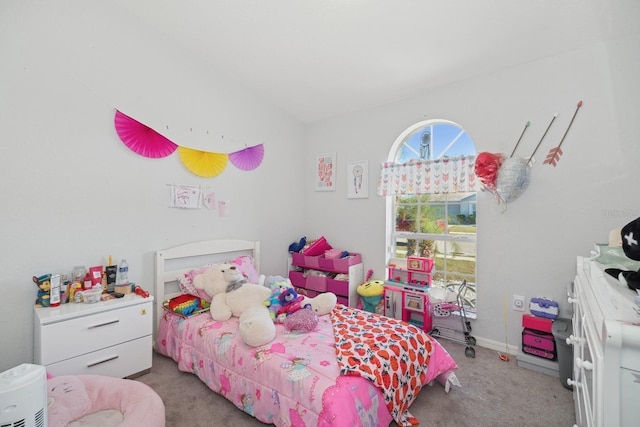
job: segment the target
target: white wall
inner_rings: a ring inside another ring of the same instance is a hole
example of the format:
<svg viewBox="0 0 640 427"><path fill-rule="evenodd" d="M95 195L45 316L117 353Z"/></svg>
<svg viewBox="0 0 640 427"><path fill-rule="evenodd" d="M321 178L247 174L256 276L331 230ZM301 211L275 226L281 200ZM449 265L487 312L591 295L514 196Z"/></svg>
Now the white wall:
<svg viewBox="0 0 640 427"><path fill-rule="evenodd" d="M450 119L464 127L477 145L477 150L510 154L527 120L532 122L515 155L529 157L554 114L558 116L536 155L537 162L532 169L530 187L503 212L489 193L480 193L478 199L478 256L477 271L479 319L474 324L473 334L486 344L504 348L506 321L509 344L516 347L520 344L521 314L510 309L512 295L545 296L561 302L561 316L570 317L571 312L566 300L566 288L575 275L576 255L588 255L595 242L607 242L609 229L622 226L640 215L640 200L638 193L640 148L637 138L640 127L640 82L637 77L640 73L640 36L630 37L589 46L579 50L453 84L397 103L322 122L310 128L305 162L311 167L315 154L336 151L338 159L338 187L336 192L314 192L312 180L306 182L308 234L326 236L335 246L362 253L366 269L372 268L377 278L385 275L384 199L374 194L381 164L387 157L390 146L407 127L426 118ZM346 161L368 160L370 167L370 198L349 201L346 197ZM548 150L559 143L580 99L583 104L562 146L564 153L556 168L541 164ZM509 306L505 320L505 296Z"/></svg>
<svg viewBox="0 0 640 427"><path fill-rule="evenodd" d="M32 308L37 290L30 277L47 273L70 272L74 265L103 265L110 254L117 260L125 256L130 264L130 278L151 291L154 276L154 251L192 241L215 238L237 238L261 240L263 272L283 275L288 244L303 233L303 218L297 194L303 193L302 181L294 178L302 174L303 127L289 116L247 93L241 85L197 60L187 50L149 28L112 2L57 1L53 2L2 1L0 7L0 174L2 201L0 205L0 257L2 264L0 287L4 300L0 314L0 371L33 360ZM260 143L265 145L265 162L253 172L242 172L231 165L218 177L207 179L197 177L184 168L176 152L165 159L147 159L132 152L119 140L113 125L115 108L160 131L179 145L226 153ZM180 210L168 208L169 183L212 187L219 199L231 202L231 215L222 219L210 210Z"/></svg>

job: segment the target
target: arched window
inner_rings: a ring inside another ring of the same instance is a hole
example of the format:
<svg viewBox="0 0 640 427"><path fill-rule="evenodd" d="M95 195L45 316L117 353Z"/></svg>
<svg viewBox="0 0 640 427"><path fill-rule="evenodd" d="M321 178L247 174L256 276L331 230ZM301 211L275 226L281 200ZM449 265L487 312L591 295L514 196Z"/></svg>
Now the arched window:
<svg viewBox="0 0 640 427"><path fill-rule="evenodd" d="M445 120L427 120L411 126L400 135L389 150L388 162L384 165L378 190L379 194L387 196L387 261L397 265L397 261L410 256L419 256L433 258L435 267L432 271L432 286L446 287L458 285L467 280L467 291L464 296L467 308L475 309L476 273L476 186L473 168L476 152L475 145L464 129L455 123Z"/></svg>

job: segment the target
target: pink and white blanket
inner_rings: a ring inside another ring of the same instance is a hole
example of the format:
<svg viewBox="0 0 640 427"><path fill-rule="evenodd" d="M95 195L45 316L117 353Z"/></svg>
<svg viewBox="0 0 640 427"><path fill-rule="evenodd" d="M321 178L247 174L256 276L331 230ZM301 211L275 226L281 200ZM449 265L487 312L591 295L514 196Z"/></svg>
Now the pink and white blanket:
<svg viewBox="0 0 640 427"><path fill-rule="evenodd" d="M402 419L391 414L395 410L388 405L387 392L363 376L342 375L337 353L334 323L340 314L353 310L356 314L361 312L338 305L332 314L320 317L320 322L314 331L309 333L288 332L282 325L277 325L277 339L262 347L256 348L247 346L238 335L238 318L222 322L214 321L207 313L186 318L165 312L159 326L156 351L177 361L179 370L195 374L213 391L223 395L239 408L263 422L280 426L332 426L336 427L371 426L388 426L393 418ZM424 347L430 348L423 360L427 371L420 375L420 385L411 392L416 394L421 386L440 376L449 375L456 367L455 362L437 342L429 338ZM382 317L376 320L384 325L387 318ZM346 342L349 338L341 333L341 342ZM405 414L404 408L400 408L397 414ZM393 358L399 364L401 359Z"/></svg>

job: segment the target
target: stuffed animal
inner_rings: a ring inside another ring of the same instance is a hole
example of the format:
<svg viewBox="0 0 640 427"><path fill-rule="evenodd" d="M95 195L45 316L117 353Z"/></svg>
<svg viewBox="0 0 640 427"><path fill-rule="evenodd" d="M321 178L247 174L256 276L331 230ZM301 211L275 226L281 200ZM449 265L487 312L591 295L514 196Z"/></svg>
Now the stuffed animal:
<svg viewBox="0 0 640 427"><path fill-rule="evenodd" d="M294 313L303 308L310 308L310 303L302 304L304 297L299 295L293 288L284 288L280 293L278 297L280 303L280 307L276 314L276 320L280 323L282 323L286 317L290 314Z"/></svg>
<svg viewBox="0 0 640 427"><path fill-rule="evenodd" d="M295 252L297 253L301 251L305 246L307 242L307 241L306 237L302 237L299 241L300 242L294 242L289 245L288 250L290 253Z"/></svg>
<svg viewBox="0 0 640 427"><path fill-rule="evenodd" d="M239 332L245 344L254 347L259 347L269 343L276 337L276 327L270 316L269 311L266 306L254 306L246 309L239 317Z"/></svg>
<svg viewBox="0 0 640 427"><path fill-rule="evenodd" d="M384 280L370 280L357 287L357 293L360 295L363 307L363 310L374 313L378 312L378 306L381 300L384 289Z"/></svg>
<svg viewBox="0 0 640 427"><path fill-rule="evenodd" d="M227 320L232 316L240 318L240 334L246 345L259 346L266 344L274 339L276 330L268 310L262 303L271 295L271 290L263 286L249 283L245 280L240 271L232 264L219 264L211 267L193 279L194 286L198 289L203 289L208 295L212 297L210 309L211 317L215 320ZM248 311L246 315L242 316L245 311Z"/></svg>
<svg viewBox="0 0 640 427"><path fill-rule="evenodd" d="M369 269L364 283L360 284L356 289L361 298L358 307L366 311L374 313L381 313L381 307L379 307L384 291L384 280L370 280L373 274L373 270Z"/></svg>
<svg viewBox="0 0 640 427"><path fill-rule="evenodd" d="M335 307L337 303L337 297L334 293L330 292L324 292L312 298L312 297L305 296L302 302L303 306L308 304L315 313L319 316L331 313Z"/></svg>
<svg viewBox="0 0 640 427"><path fill-rule="evenodd" d="M265 287L255 284L248 283L242 274L236 266L232 264L218 264L210 267L201 274L194 277L192 282L197 289L202 289L212 298L210 310L213 320L227 320L232 316L239 317L245 309L257 305L261 306L264 300L269 297L271 291Z"/></svg>
<svg viewBox="0 0 640 427"><path fill-rule="evenodd" d="M263 305L267 307L272 321L276 322L276 319L278 311L281 307L280 296L285 289L292 289L293 287L290 280L280 276L267 276L261 275L260 278L259 283L272 291L271 295L263 301Z"/></svg>

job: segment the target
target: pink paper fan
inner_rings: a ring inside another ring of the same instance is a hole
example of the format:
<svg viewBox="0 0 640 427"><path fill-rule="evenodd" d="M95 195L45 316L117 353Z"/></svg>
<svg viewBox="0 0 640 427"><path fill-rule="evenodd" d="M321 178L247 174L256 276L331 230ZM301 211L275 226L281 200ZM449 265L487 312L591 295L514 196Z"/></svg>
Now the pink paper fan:
<svg viewBox="0 0 640 427"><path fill-rule="evenodd" d="M116 111L114 122L117 133L120 138L126 146L137 154L150 158L160 158L165 157L171 154L179 147L174 143L147 126L124 114L117 110Z"/></svg>
<svg viewBox="0 0 640 427"><path fill-rule="evenodd" d="M239 151L229 154L229 158L232 164L241 170L248 171L256 169L262 162L264 157L264 148L263 143L255 146L249 147Z"/></svg>

